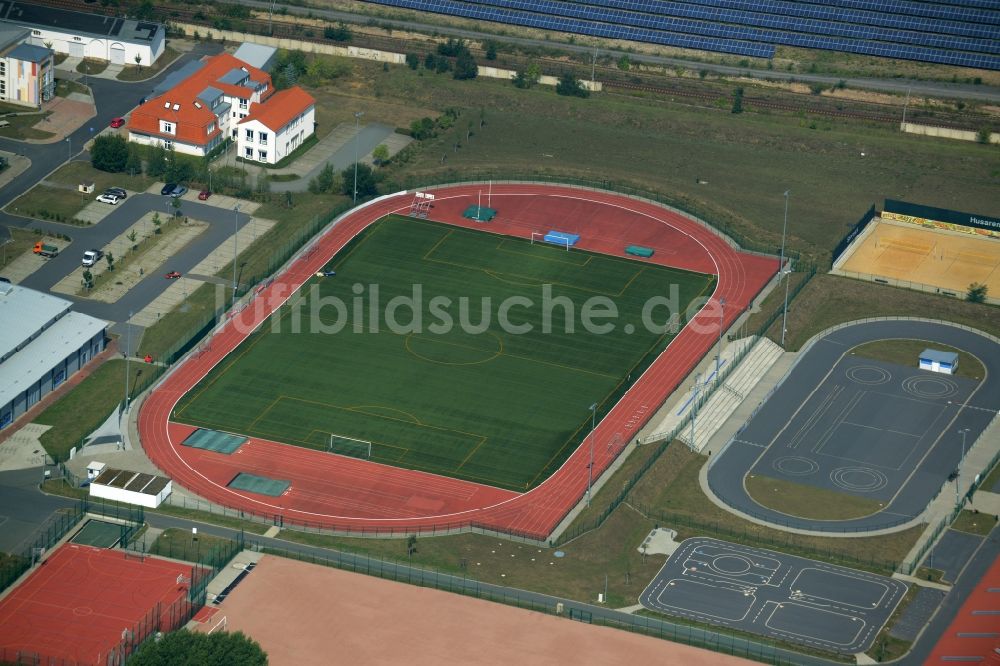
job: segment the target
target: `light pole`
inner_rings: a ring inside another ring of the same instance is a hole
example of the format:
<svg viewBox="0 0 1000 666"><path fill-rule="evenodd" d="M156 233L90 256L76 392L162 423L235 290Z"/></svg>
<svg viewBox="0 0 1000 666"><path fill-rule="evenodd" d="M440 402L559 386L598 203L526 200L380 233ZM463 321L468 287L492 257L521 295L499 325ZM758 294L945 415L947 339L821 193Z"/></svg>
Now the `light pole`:
<svg viewBox="0 0 1000 666"><path fill-rule="evenodd" d="M237 294L237 268L238 246L238 223L240 207L240 204L236 204L234 208L234 246L233 269L233 304L235 305Z"/></svg>
<svg viewBox="0 0 1000 666"><path fill-rule="evenodd" d="M965 428L958 431L962 438L962 453L956 469L956 480L955 484L956 506L960 506L960 492L961 466L966 454L966 435L969 429Z"/></svg>
<svg viewBox="0 0 1000 666"><path fill-rule="evenodd" d="M357 184L358 166L358 155L359 121L360 117L363 116L363 112L358 111L354 115L356 122L356 131L354 145L355 149L354 172L353 205L356 205L358 190Z"/></svg>
<svg viewBox="0 0 1000 666"><path fill-rule="evenodd" d="M597 402L589 406L592 413L592 430L590 436L590 462L588 466L587 506L589 507L591 502L592 483L594 460L594 442L596 423L596 412Z"/></svg>
<svg viewBox="0 0 1000 666"><path fill-rule="evenodd" d="M125 358L126 362L125 367L125 387L124 402L125 410L127 410L129 405L129 364L130 360L131 320L133 314L130 310L126 323L127 335L127 341L125 353Z"/></svg>
<svg viewBox="0 0 1000 666"><path fill-rule="evenodd" d="M693 394L691 406L691 437L690 448L693 452L696 447L695 439L696 433L696 421L698 402L698 385L700 377L700 373L696 373L693 389Z"/></svg>
<svg viewBox="0 0 1000 666"><path fill-rule="evenodd" d="M722 342L722 337L724 325L725 298L720 298L720 304L721 308L720 317L719 338L715 379L716 383L719 381L720 377Z"/></svg>
<svg viewBox="0 0 1000 666"><path fill-rule="evenodd" d="M68 148L68 160L69 162L72 158L71 139L71 137L67 136L65 140L66 140Z"/></svg>
<svg viewBox="0 0 1000 666"><path fill-rule="evenodd" d="M787 272L785 269L785 248L788 214L788 204L790 191L786 190L784 193L785 202L783 231L779 269L782 273L782 279L785 280L785 293L782 320L781 346L784 347L786 330L787 316L788 290L789 289Z"/></svg>

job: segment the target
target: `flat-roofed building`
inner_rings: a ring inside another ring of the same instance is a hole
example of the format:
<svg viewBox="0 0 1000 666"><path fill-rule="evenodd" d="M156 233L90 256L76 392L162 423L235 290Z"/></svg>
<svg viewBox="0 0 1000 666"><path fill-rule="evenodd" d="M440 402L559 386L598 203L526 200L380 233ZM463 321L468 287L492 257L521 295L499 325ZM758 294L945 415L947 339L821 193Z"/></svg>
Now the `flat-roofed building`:
<svg viewBox="0 0 1000 666"><path fill-rule="evenodd" d="M16 285L0 282L0 399L0 430L6 427L84 366L105 348L107 322L73 311L69 301Z"/></svg>

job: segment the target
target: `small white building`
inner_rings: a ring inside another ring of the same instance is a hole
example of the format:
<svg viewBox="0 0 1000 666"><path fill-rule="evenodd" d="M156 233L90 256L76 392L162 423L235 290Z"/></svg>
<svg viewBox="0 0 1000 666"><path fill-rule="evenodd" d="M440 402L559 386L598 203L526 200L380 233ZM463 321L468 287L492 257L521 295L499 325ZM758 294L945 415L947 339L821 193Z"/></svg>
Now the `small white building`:
<svg viewBox="0 0 1000 666"><path fill-rule="evenodd" d="M238 155L245 160L271 164L276 164L298 148L314 132L315 120L315 99L301 88L294 87L274 93L265 104L255 105L247 117L239 121L237 139Z"/></svg>
<svg viewBox="0 0 1000 666"><path fill-rule="evenodd" d="M107 467L106 463L96 461L92 461L87 466L87 480L92 481L100 476Z"/></svg>
<svg viewBox="0 0 1000 666"><path fill-rule="evenodd" d="M954 374L958 367L958 354L954 352L947 352L930 349L926 349L920 354L919 361L919 369L946 374Z"/></svg>
<svg viewBox="0 0 1000 666"><path fill-rule="evenodd" d="M150 66L165 50L165 27L159 23L88 13L18 2L2 2L0 6L0 22L28 29L30 33L30 43L52 49L57 53L64 53L72 57L88 58L106 61L114 64Z"/></svg>
<svg viewBox="0 0 1000 666"><path fill-rule="evenodd" d="M110 468L104 468L98 476L89 483L89 496L152 508L157 508L172 491L172 481L168 478L155 475ZM88 478L91 471L88 465Z"/></svg>

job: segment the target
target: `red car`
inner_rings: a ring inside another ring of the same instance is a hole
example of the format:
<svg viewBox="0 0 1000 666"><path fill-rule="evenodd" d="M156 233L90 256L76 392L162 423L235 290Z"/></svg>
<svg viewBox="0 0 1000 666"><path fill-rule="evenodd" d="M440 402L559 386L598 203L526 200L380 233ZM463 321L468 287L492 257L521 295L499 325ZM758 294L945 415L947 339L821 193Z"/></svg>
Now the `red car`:
<svg viewBox="0 0 1000 666"><path fill-rule="evenodd" d="M125 123L125 119L121 117L117 117L112 119L110 123L110 128L118 128L122 127Z"/></svg>
<svg viewBox="0 0 1000 666"><path fill-rule="evenodd" d="M176 279L181 277L181 273L180 273L176 271L172 271L170 272L169 272L164 275L165 279Z"/></svg>
<svg viewBox="0 0 1000 666"><path fill-rule="evenodd" d="M208 199L211 195L210 191L206 189L199 192L198 197L198 199L203 201Z"/></svg>

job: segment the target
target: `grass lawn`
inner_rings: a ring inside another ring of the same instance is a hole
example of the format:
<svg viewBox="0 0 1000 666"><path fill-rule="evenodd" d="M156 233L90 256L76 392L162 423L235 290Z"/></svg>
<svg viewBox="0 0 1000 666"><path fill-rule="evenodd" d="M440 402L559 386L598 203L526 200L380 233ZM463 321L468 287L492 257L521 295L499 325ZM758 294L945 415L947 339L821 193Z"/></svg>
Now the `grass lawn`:
<svg viewBox="0 0 1000 666"><path fill-rule="evenodd" d="M933 582L943 582L944 571L939 569L926 567L919 567L917 571L914 575L918 578Z"/></svg>
<svg viewBox="0 0 1000 666"><path fill-rule="evenodd" d="M788 313L788 331L786 345L788 350L797 350L812 336L836 324L873 316L903 316L928 317L960 323L994 335L1000 335L1000 307L969 303L963 300L859 281L837 276L824 274L816 276L790 305ZM780 339L780 320L768 330L768 336L774 340Z"/></svg>
<svg viewBox="0 0 1000 666"><path fill-rule="evenodd" d="M997 525L997 516L992 514L975 512L972 510L963 510L956 519L950 528L963 532L985 536Z"/></svg>
<svg viewBox="0 0 1000 666"><path fill-rule="evenodd" d="M977 380L982 380L985 376L985 369L979 359L967 352L940 343L908 339L892 339L875 341L860 345L852 349L849 353L859 356L910 367L914 366L921 352L929 347L939 351L959 353L959 364L956 376Z"/></svg>
<svg viewBox="0 0 1000 666"><path fill-rule="evenodd" d="M77 64L76 69L77 72L89 75L96 75L105 71L110 63L106 60L84 59Z"/></svg>
<svg viewBox="0 0 1000 666"><path fill-rule="evenodd" d="M214 548L226 546L230 543L229 539L202 533L194 535L189 530L177 528L168 528L158 536L149 549L148 553L152 555L158 555L174 559L196 562L201 561Z"/></svg>
<svg viewBox="0 0 1000 666"><path fill-rule="evenodd" d="M330 433L373 442L372 459L397 466L434 472L516 490L532 488L563 463L590 424L590 414L580 397L597 402L599 411L638 365L663 349L672 336L641 326L640 314L646 301L666 284L677 285L682 305L711 289L713 277L584 252L567 253L555 247L410 218L390 218L379 222L329 264L337 270L337 279L314 279L306 289L327 300L339 299L342 309L314 307L302 333L291 332L297 317L288 306L278 316L283 334L271 334L265 326L179 402L174 417L190 424L270 439L325 450ZM616 304L620 317L605 336L589 331L562 307L550 308L551 320L546 323L544 299L569 301L573 309L596 295ZM358 310L355 285L377 285L382 305L422 289L417 315L373 308L367 315L357 310L348 328L347 304ZM482 305L483 298L498 303L513 297L522 299L507 326L499 326L503 304L485 328L477 323L493 316L493 304ZM229 398L235 390L242 394L238 407ZM542 284L552 284L550 297L543 296ZM452 307L464 299L473 304L470 308ZM633 335L625 332L626 322L636 325ZM440 309L428 303L448 298ZM368 323L373 315L378 318L377 331Z"/></svg>
<svg viewBox="0 0 1000 666"><path fill-rule="evenodd" d="M41 236L33 231L12 227L8 227L11 237L9 242L0 245L0 275L2 275L3 268L25 252L30 252L34 244Z"/></svg>
<svg viewBox="0 0 1000 666"><path fill-rule="evenodd" d="M788 515L817 520L846 520L871 515L883 508L883 504L874 500L780 479L759 475L750 475L745 480L745 486L750 497L763 506L779 511Z"/></svg>
<svg viewBox="0 0 1000 666"><path fill-rule="evenodd" d="M10 213L65 222L71 222L81 210L94 201L95 197L109 187L118 186L134 191L143 191L153 182L152 178L140 175L114 174L94 169L87 161L74 161L65 165L46 178L59 186L40 184L10 203L5 209ZM95 194L86 194L78 191L77 186L85 182L95 184Z"/></svg>
<svg viewBox="0 0 1000 666"><path fill-rule="evenodd" d="M78 82L66 79L58 79L56 85L56 96L66 97L71 93L77 92L78 93L88 94L90 90L88 87Z"/></svg>
<svg viewBox="0 0 1000 666"><path fill-rule="evenodd" d="M41 442L47 453L59 460L67 460L69 449L80 444L81 440L98 427L123 398L124 384L124 360L113 359L104 363L65 395L35 418L33 422L54 426L41 436ZM136 372L141 372L142 368L138 367Z"/></svg>
<svg viewBox="0 0 1000 666"><path fill-rule="evenodd" d="M163 52L151 66L144 62L141 67L136 65L135 61L126 63L121 72L117 75L117 79L121 81L140 81L150 79L156 76L161 71L172 63L180 54L177 50L166 44Z"/></svg>
<svg viewBox="0 0 1000 666"><path fill-rule="evenodd" d="M32 108L11 105L13 112L24 115L6 115L3 119L8 121L9 125L0 129L0 137L21 140L33 139L40 140L52 138L54 133L33 128L50 115L51 111L34 112Z"/></svg>
<svg viewBox="0 0 1000 666"><path fill-rule="evenodd" d="M924 529L924 524L903 531L883 536L850 538L822 537L794 534L747 522L712 503L700 489L698 472L707 459L690 451L682 443L674 442L634 488L627 501L661 525L677 530L679 539L702 535L785 552L801 556L869 570L884 574L904 559Z"/></svg>

